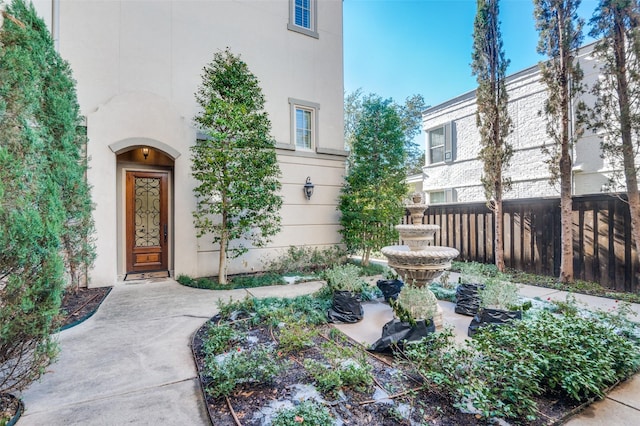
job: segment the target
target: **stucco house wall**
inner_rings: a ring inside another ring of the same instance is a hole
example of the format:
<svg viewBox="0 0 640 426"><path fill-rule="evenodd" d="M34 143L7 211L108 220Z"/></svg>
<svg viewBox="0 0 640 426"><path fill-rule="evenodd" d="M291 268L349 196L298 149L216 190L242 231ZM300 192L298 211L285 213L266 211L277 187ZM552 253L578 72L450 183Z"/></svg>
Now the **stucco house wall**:
<svg viewBox="0 0 640 426"><path fill-rule="evenodd" d="M70 62L77 85L77 92L82 113L86 118L90 167L88 175L95 204L97 258L90 276L90 286L113 285L127 273L125 258L126 246L124 176L130 170L169 170L169 269L173 275L207 276L217 274L218 249L207 237L197 239L192 213L196 205L192 190L197 185L191 175L190 148L198 136L193 120L198 108L194 95L200 82L203 67L211 61L215 52L228 48L243 59L258 78L266 100L266 109L272 124L272 134L277 142L284 204L281 212L283 228L267 248L255 249L230 263L228 273L263 270L263 261L293 245L330 246L340 243L337 200L344 174L345 158L343 133L342 0L312 0L315 34L309 34L291 29L291 0L218 0L214 1L166 0L135 1L131 0L36 0L35 5L50 26L62 57ZM300 150L294 144L292 104L298 102L313 106L315 115L314 146L309 150ZM316 187L312 199L306 200L302 188L308 176ZM143 147L151 148L151 156L143 159L140 152Z"/></svg>
<svg viewBox="0 0 640 426"><path fill-rule="evenodd" d="M480 149L480 137L476 122L476 93L472 91L423 111L423 128L425 135L426 157L424 191L437 201L442 202L441 192L449 191L447 202L473 202L486 200L481 181L483 166L478 157ZM513 123L513 131L507 139L514 149L514 154L505 175L512 179L512 189L504 194L505 199L559 196L559 185L549 185L550 172L541 148L552 143L546 132L546 119L543 112L547 89L540 78L540 72L537 65L506 77L509 96L508 110ZM598 193L608 181L613 166L600 157L600 138L586 129L572 151L573 167L573 190L575 195ZM429 131L450 125L452 145L452 160L430 163ZM584 74L583 83L590 88L598 77L598 66L591 54L593 45L587 45L581 49L578 59ZM592 96L587 93L580 98L587 103L593 102Z"/></svg>

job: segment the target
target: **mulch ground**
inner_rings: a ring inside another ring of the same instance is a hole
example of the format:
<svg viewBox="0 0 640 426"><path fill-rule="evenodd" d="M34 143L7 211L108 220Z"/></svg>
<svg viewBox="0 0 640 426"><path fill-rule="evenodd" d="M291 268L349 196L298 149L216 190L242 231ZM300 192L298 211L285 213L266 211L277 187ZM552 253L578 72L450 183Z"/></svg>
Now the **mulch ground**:
<svg viewBox="0 0 640 426"><path fill-rule="evenodd" d="M112 288L110 287L83 288L85 287L74 290L68 289L65 293L62 301L61 312L60 327L64 328L74 324L87 318L93 314L104 300Z"/></svg>

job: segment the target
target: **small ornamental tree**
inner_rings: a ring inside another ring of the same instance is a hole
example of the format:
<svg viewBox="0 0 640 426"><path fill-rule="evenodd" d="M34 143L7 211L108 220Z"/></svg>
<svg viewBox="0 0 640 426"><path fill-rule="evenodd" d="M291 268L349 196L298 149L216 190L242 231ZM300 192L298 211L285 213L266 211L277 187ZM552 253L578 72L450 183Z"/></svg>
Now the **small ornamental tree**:
<svg viewBox="0 0 640 426"><path fill-rule="evenodd" d="M572 282L574 278L573 267L572 175L571 171L572 165L571 148L582 132L580 120L574 123L575 131L571 130L571 104L583 91L582 79L583 75L576 58L583 38L582 33L583 20L578 17L577 12L581 0L534 0L534 13L539 34L538 53L548 56L548 60L540 64L542 79L547 88L547 97L544 110L547 121L547 132L553 144L544 147L543 151L547 156L551 174L551 184L560 181L561 234L560 281L566 283ZM579 111L582 107L579 102L576 106Z"/></svg>
<svg viewBox="0 0 640 426"><path fill-rule="evenodd" d="M416 94L406 98L404 105L393 104L401 122L401 127L405 137L404 146L406 158L405 159L405 169L407 174L412 174L421 173L425 163L425 154L420 145L414 142L414 138L421 132L422 117L422 113L427 106L422 95ZM345 148L351 150L356 128L363 114L363 96L362 89L359 88L353 92L346 94L344 102L344 126Z"/></svg>
<svg viewBox="0 0 640 426"><path fill-rule="evenodd" d="M593 51L601 64L601 77L592 90L596 98L595 103L589 114L589 126L602 134L601 146L603 154L622 170L622 177L626 185L631 219L632 233L638 255L640 257L640 198L636 160L636 154L640 147L640 5L637 0L601 0L590 22L592 26L591 36L599 39ZM621 178L618 173L611 178L615 182Z"/></svg>
<svg viewBox="0 0 640 426"><path fill-rule="evenodd" d="M506 71L509 61L505 59L498 19L499 13L498 0L478 0L473 37L472 70L478 81L476 119L481 139L481 148L479 156L483 163L483 174L482 181L489 207L494 212L495 242L495 263L499 271L504 271L503 218L503 192L510 188L511 180L503 176L513 154L513 148L506 140L512 129L511 120L508 114L508 96L505 83Z"/></svg>
<svg viewBox="0 0 640 426"><path fill-rule="evenodd" d="M405 140L401 119L394 104L375 95L364 97L360 118L354 128L351 151L348 161L348 173L339 198L338 208L341 213L341 220L343 241L350 252L363 251L363 265L368 265L371 252L396 241L398 236L394 226L401 221L404 211L402 200L407 191L405 182L406 175L404 167L405 157Z"/></svg>
<svg viewBox="0 0 640 426"><path fill-rule="evenodd" d="M193 212L199 237L212 234L214 244L219 244L219 284L227 284L227 260L242 255L248 251L247 243L259 247L264 246L280 229L280 210L282 203L279 178L280 172L275 150L275 141L270 135L271 125L267 115L263 110L265 101L257 79L249 70L247 64L228 50L214 54L214 60L204 68L201 85L195 97L202 110L195 117L195 122L207 136L192 147L192 171L199 184L194 190L197 200L197 209Z"/></svg>
<svg viewBox="0 0 640 426"><path fill-rule="evenodd" d="M0 390L0 394L22 389L41 375L58 351L52 338L65 284L65 273L71 276L73 284L78 285L85 269L93 260L91 201L84 176L86 165L83 156L84 133L79 129L80 118L73 80L68 66L55 51L46 26L36 15L35 10L20 0L16 0L6 7L0 29L0 248Z"/></svg>

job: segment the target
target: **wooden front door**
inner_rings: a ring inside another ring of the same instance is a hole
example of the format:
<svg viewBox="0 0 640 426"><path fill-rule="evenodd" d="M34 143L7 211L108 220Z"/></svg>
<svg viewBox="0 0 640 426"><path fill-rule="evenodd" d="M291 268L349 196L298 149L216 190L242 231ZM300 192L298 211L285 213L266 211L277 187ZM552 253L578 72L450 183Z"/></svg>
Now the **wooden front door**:
<svg viewBox="0 0 640 426"><path fill-rule="evenodd" d="M168 203L167 198L168 172L154 172L128 171L126 175L126 251L127 273L168 270Z"/></svg>

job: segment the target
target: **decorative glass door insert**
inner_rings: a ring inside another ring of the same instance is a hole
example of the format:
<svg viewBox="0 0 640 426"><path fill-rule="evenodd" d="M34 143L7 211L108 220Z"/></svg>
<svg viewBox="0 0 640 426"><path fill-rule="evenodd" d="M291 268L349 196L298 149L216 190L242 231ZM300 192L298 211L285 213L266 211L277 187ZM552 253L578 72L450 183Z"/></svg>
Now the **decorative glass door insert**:
<svg viewBox="0 0 640 426"><path fill-rule="evenodd" d="M127 172L126 195L127 203L127 222L126 226L127 240L127 273L135 272L167 270L167 263L168 224L167 219L167 188L168 172Z"/></svg>

